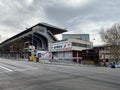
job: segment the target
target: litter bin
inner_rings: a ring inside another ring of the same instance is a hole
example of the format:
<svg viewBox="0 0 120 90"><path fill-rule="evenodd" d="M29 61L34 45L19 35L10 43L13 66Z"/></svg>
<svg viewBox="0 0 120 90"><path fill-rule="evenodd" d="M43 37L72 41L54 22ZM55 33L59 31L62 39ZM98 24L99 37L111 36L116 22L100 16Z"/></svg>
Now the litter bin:
<svg viewBox="0 0 120 90"><path fill-rule="evenodd" d="M29 61L33 61L34 60L34 56L29 56Z"/></svg>
<svg viewBox="0 0 120 90"><path fill-rule="evenodd" d="M39 62L39 57L37 57L36 60L36 62Z"/></svg>
<svg viewBox="0 0 120 90"><path fill-rule="evenodd" d="M41 63L42 62L42 58L39 58L39 62Z"/></svg>

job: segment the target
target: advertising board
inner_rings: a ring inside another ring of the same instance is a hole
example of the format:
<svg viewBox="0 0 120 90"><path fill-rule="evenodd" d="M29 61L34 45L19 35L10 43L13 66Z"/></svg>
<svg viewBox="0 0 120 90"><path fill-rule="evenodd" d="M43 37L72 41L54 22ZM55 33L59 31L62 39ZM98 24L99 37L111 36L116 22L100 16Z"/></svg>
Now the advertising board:
<svg viewBox="0 0 120 90"><path fill-rule="evenodd" d="M71 43L53 43L55 44L51 44L49 47L49 50L52 51L65 51L73 49L72 48L72 47Z"/></svg>

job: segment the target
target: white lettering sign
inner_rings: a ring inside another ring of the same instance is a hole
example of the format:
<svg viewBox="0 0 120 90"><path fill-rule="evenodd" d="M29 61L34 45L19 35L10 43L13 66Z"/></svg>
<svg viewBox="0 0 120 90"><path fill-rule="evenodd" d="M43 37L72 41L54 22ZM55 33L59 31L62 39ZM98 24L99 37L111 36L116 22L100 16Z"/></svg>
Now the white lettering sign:
<svg viewBox="0 0 120 90"><path fill-rule="evenodd" d="M72 46L71 43L57 43L50 45L49 50L52 51L62 51L71 50Z"/></svg>

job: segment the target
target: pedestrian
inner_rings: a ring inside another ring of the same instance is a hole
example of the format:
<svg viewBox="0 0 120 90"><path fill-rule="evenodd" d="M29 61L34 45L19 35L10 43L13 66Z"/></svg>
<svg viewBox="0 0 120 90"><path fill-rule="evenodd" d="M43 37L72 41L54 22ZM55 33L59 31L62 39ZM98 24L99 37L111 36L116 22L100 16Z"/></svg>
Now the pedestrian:
<svg viewBox="0 0 120 90"><path fill-rule="evenodd" d="M22 59L24 59L24 55L22 53Z"/></svg>
<svg viewBox="0 0 120 90"><path fill-rule="evenodd" d="M52 56L52 61L54 58L52 54Z"/></svg>
<svg viewBox="0 0 120 90"><path fill-rule="evenodd" d="M106 67L107 67L106 62L107 61L103 60L103 66Z"/></svg>

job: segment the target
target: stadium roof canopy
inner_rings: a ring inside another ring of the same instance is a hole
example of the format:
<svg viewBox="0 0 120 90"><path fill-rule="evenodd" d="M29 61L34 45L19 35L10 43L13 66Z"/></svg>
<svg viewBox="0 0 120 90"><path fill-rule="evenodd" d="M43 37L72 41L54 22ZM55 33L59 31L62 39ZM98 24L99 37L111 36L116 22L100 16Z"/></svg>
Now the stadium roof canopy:
<svg viewBox="0 0 120 90"><path fill-rule="evenodd" d="M14 36L6 40L1 43L0 44L1 45L7 43L7 42L19 37L30 32L31 31L33 30L31 29L37 26L43 26L47 28L47 30L51 30L49 31L54 35L60 34L68 31L65 29L59 28L53 25L48 24L43 22L44 23L39 23L25 30L18 34L17 34Z"/></svg>

